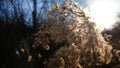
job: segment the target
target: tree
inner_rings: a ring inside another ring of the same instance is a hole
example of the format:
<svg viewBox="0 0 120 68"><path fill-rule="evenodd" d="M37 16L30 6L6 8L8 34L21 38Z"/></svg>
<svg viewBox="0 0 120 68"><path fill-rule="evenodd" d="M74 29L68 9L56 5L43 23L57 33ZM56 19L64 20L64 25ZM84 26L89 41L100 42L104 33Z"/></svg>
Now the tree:
<svg viewBox="0 0 120 68"><path fill-rule="evenodd" d="M37 0L33 0L33 6L34 8L32 13L33 21L33 27L36 28L37 22Z"/></svg>

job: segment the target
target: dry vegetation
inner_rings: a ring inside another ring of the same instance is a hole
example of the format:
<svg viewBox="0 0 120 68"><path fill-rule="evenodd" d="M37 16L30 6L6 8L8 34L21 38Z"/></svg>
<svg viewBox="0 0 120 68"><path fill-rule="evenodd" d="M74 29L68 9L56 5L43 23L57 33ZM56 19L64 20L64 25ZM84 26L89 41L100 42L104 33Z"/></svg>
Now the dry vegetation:
<svg viewBox="0 0 120 68"><path fill-rule="evenodd" d="M37 54L40 59L43 59L43 56L46 61L43 61L43 65L44 64L46 68L94 68L97 66L99 66L105 64L109 64L111 61L113 56L112 53L112 46L106 41L105 40L101 33L99 29L95 28L95 23L90 21L89 20L89 19L77 4L72 1L66 1L61 5L58 3L53 4L53 8L52 10L48 12L48 19L41 24L38 33L34 34L35 37L33 46L34 50L36 48L40 48L41 50L41 52ZM45 52L43 55L42 53L44 50ZM46 54L48 55L45 55Z"/></svg>

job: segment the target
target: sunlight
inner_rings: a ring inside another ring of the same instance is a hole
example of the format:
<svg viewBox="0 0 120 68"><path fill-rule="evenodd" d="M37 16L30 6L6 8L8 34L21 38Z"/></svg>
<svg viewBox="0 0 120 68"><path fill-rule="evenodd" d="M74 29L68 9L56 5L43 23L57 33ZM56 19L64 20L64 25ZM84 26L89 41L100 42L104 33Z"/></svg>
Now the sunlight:
<svg viewBox="0 0 120 68"><path fill-rule="evenodd" d="M91 15L97 23L98 26L109 29L110 27L111 29L112 25L115 21L115 17L117 9L117 5L113 2L115 1L101 0L99 1L97 1L93 3L90 7L90 13Z"/></svg>

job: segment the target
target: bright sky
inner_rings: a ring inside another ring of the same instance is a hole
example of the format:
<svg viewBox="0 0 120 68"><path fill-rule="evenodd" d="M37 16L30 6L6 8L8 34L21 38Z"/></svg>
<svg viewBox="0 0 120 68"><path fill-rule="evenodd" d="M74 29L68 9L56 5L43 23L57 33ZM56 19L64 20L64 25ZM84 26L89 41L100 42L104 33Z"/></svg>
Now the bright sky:
<svg viewBox="0 0 120 68"><path fill-rule="evenodd" d="M105 28L108 29L113 27L111 26L115 23L116 19L117 12L120 7L119 3L120 1L120 0L88 0L87 2L88 4L88 8L89 6L91 16L95 19L93 20L96 21L96 22L99 27Z"/></svg>
<svg viewBox="0 0 120 68"><path fill-rule="evenodd" d="M120 9L120 3L119 5L120 1L120 0L74 0L76 1L80 2L78 3L87 8L90 8L90 13L91 15L97 23L98 26L106 28L111 28L111 25L116 22L115 21L116 18L115 17L117 13L118 9ZM28 0L25 0L23 4L25 6L23 8L25 9L25 13L29 16L25 16L27 17L25 18L29 20L32 15L31 16L32 11L31 10L33 10L33 6L32 2ZM39 2L42 0L37 0L40 1L36 3L38 3L38 7L37 11L40 12L41 8L40 10L42 4ZM29 1L29 5L30 3L31 11L30 9L27 3L27 1ZM54 0L49 0L49 1L53 1ZM58 1L63 1L61 0L60 0ZM1 16L1 12L0 14ZM55 0L56 1L58 0Z"/></svg>

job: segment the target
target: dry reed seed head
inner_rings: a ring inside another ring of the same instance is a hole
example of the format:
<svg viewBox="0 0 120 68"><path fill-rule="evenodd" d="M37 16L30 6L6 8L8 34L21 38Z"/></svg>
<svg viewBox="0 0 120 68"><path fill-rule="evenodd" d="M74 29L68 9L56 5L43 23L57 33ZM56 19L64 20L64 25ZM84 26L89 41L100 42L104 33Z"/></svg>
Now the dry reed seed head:
<svg viewBox="0 0 120 68"><path fill-rule="evenodd" d="M48 45L43 45L43 48L46 50L50 50L50 46Z"/></svg>
<svg viewBox="0 0 120 68"><path fill-rule="evenodd" d="M76 67L74 68L84 68L78 63Z"/></svg>
<svg viewBox="0 0 120 68"><path fill-rule="evenodd" d="M109 63L113 61L111 60L112 58L113 60L113 55L111 54L109 55L110 57L111 59L108 59L110 58L106 58L106 60L105 64L109 64Z"/></svg>
<svg viewBox="0 0 120 68"><path fill-rule="evenodd" d="M33 45L33 47L39 46L39 41L35 41Z"/></svg>
<svg viewBox="0 0 120 68"><path fill-rule="evenodd" d="M112 35L107 35L107 39L110 40L112 37Z"/></svg>
<svg viewBox="0 0 120 68"><path fill-rule="evenodd" d="M64 68L64 63L65 65L64 60L61 56L60 58L55 59L57 60L51 59L49 59L53 61L49 64L51 64L58 65L54 67L57 68ZM55 66L49 65L53 67ZM48 68L50 68L49 66Z"/></svg>
<svg viewBox="0 0 120 68"><path fill-rule="evenodd" d="M117 42L120 43L120 40Z"/></svg>
<svg viewBox="0 0 120 68"><path fill-rule="evenodd" d="M101 61L98 62L103 63L105 62L105 57L103 56L99 56L99 60Z"/></svg>
<svg viewBox="0 0 120 68"><path fill-rule="evenodd" d="M36 36L35 40L39 40L38 36L37 38Z"/></svg>
<svg viewBox="0 0 120 68"><path fill-rule="evenodd" d="M94 26L94 30L96 26L96 23L94 22L90 22L90 24L93 28Z"/></svg>
<svg viewBox="0 0 120 68"><path fill-rule="evenodd" d="M62 7L63 10L67 10L68 9L68 5L64 3Z"/></svg>
<svg viewBox="0 0 120 68"><path fill-rule="evenodd" d="M38 55L39 60L42 56L39 52Z"/></svg>
<svg viewBox="0 0 120 68"><path fill-rule="evenodd" d="M65 16L69 15L68 14L68 10L63 10Z"/></svg>
<svg viewBox="0 0 120 68"><path fill-rule="evenodd" d="M28 60L26 61L31 62L32 58L31 54L30 56L29 54L28 59Z"/></svg>
<svg viewBox="0 0 120 68"><path fill-rule="evenodd" d="M70 44L75 48L75 43Z"/></svg>
<svg viewBox="0 0 120 68"><path fill-rule="evenodd" d="M25 52L25 50L23 48L19 49L23 52Z"/></svg>
<svg viewBox="0 0 120 68"><path fill-rule="evenodd" d="M34 48L37 46L33 45L31 46Z"/></svg>
<svg viewBox="0 0 120 68"><path fill-rule="evenodd" d="M58 3L54 3L56 4L53 4L53 9L57 10L56 9L58 10L60 7Z"/></svg>
<svg viewBox="0 0 120 68"><path fill-rule="evenodd" d="M47 65L49 63L46 61L44 61L43 64ZM51 68L51 67L50 66L50 68Z"/></svg>
<svg viewBox="0 0 120 68"><path fill-rule="evenodd" d="M116 57L120 57L120 50L114 49L114 52Z"/></svg>
<svg viewBox="0 0 120 68"><path fill-rule="evenodd" d="M113 49L113 57L114 55L112 62L120 62L120 50L117 49Z"/></svg>
<svg viewBox="0 0 120 68"><path fill-rule="evenodd" d="M65 62L63 58L61 56L60 61L60 67L58 68L64 68L65 64Z"/></svg>

